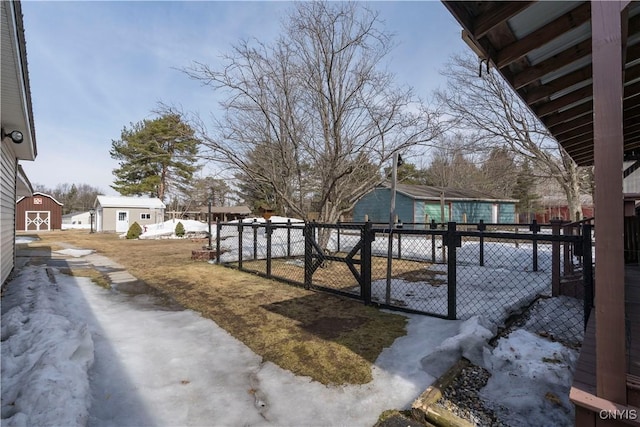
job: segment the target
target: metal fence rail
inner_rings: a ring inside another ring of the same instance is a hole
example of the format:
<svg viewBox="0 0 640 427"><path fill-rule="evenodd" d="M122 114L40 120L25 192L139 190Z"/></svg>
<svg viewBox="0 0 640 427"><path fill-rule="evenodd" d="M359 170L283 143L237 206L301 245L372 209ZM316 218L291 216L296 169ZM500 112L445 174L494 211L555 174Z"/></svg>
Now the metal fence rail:
<svg viewBox="0 0 640 427"><path fill-rule="evenodd" d="M499 323L540 298L572 298L564 306L560 304L556 310L575 313L576 300L582 308L579 317L556 312L556 318L567 317L567 330L575 330L575 323L583 325L593 303L592 227L589 223L568 224L559 222L551 224L510 225L508 230L492 224L434 224L403 224L401 228L364 223L321 224L314 222L267 223L263 222L216 223L216 263L311 289L317 289L359 299L368 304L452 319L466 319L475 315L482 315Z"/></svg>

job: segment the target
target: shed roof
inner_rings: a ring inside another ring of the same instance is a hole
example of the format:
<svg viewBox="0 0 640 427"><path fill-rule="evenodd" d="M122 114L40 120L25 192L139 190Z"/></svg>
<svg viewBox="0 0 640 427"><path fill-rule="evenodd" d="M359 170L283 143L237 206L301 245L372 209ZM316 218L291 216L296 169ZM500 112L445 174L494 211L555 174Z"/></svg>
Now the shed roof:
<svg viewBox="0 0 640 427"><path fill-rule="evenodd" d="M245 215L249 215L252 213L250 207L243 205L237 206L212 206L210 211L214 214L230 214ZM198 209L198 212L203 213L208 213L208 206L203 206Z"/></svg>
<svg viewBox="0 0 640 427"><path fill-rule="evenodd" d="M418 185L396 184L396 191L409 197L421 200L440 200L443 191L445 200L454 201L476 201L505 202L515 203L519 200L513 199L496 197L487 193L466 189L466 190L447 187L442 187ZM385 183L380 186L384 188L390 188L390 183Z"/></svg>
<svg viewBox="0 0 640 427"><path fill-rule="evenodd" d="M594 160L593 92L591 2L523 1L442 1L463 28L463 37L478 55L492 63L557 140L579 165L592 165ZM640 2L631 2L623 16L624 35L623 46L624 69L623 130L625 156L637 158L640 151L640 96L640 48Z"/></svg>
<svg viewBox="0 0 640 427"><path fill-rule="evenodd" d="M17 199L16 203L18 203L24 199L28 197L43 196L49 198L55 202L57 204L61 206L65 205L64 204L58 201L52 196L48 194L41 192L34 192L33 191L32 196L23 196Z"/></svg>
<svg viewBox="0 0 640 427"><path fill-rule="evenodd" d="M95 206L108 207L120 207L139 208L162 209L166 208L165 204L158 198L127 197L123 196L111 196L99 195L96 199Z"/></svg>

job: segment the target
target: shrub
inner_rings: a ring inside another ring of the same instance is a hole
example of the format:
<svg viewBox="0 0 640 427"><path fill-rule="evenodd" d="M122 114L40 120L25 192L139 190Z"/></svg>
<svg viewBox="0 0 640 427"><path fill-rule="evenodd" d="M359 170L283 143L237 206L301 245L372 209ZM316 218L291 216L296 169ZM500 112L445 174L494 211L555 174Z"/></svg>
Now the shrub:
<svg viewBox="0 0 640 427"><path fill-rule="evenodd" d="M142 233L142 229L140 225L136 222L134 222L130 227L127 233L126 238L129 239L138 239L139 237Z"/></svg>
<svg viewBox="0 0 640 427"><path fill-rule="evenodd" d="M178 237L183 237L185 234L185 230L183 224L180 222L178 222L175 228L175 235Z"/></svg>

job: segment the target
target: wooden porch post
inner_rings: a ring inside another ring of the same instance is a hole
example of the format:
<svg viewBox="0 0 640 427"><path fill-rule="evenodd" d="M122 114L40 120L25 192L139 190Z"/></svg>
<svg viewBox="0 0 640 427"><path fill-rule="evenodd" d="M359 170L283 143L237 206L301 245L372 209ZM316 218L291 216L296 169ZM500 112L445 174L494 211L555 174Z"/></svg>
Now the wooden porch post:
<svg viewBox="0 0 640 427"><path fill-rule="evenodd" d="M623 163L623 118L622 105L623 95L622 38L621 11L624 4L619 1L591 1L592 25L592 39L594 126L595 208L598 213L597 236L595 247L597 268L595 272L596 372L597 396L622 404L626 404L626 379L624 303L623 210L622 175Z"/></svg>

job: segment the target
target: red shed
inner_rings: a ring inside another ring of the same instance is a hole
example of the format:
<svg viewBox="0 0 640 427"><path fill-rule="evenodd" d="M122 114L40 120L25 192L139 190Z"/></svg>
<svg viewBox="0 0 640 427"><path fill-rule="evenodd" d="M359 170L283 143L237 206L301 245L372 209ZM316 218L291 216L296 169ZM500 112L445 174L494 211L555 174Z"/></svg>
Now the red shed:
<svg viewBox="0 0 640 427"><path fill-rule="evenodd" d="M16 230L21 231L41 231L61 229L62 221L62 206L64 205L51 196L40 192L34 192L32 197L23 197L17 200L16 219Z"/></svg>

